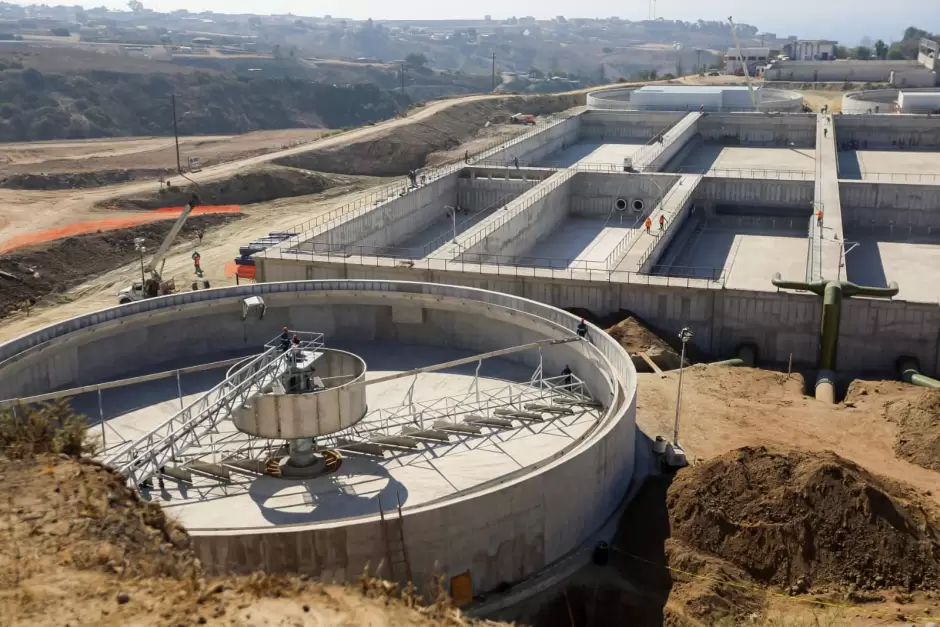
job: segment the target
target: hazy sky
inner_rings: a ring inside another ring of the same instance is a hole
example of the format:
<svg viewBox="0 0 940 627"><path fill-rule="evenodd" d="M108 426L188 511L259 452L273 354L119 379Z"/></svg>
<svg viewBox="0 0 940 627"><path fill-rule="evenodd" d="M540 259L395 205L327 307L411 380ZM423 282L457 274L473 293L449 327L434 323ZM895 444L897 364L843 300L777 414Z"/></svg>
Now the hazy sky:
<svg viewBox="0 0 940 627"><path fill-rule="evenodd" d="M872 0L748 0L658 0L656 16L691 21L699 19L722 20L732 15L736 21L753 24L764 30L783 35L796 35L802 38L831 38L852 45L865 35L877 39L899 38L906 26L914 25L932 32L940 31L939 0L894 0L876 3ZM632 20L645 19L649 13L648 0L621 1L609 0L540 0L536 2L508 3L503 0L479 0L472 2L429 0L400 0L396 2L369 0L321 0L317 2L302 2L298 0L267 0L263 2L248 0L143 0L145 6L162 12L186 8L191 11L208 10L230 13L321 15L359 19L418 19L479 18L488 13L495 19L512 16L533 15L539 19L562 15L569 17L608 17L613 15ZM106 0L105 5L113 8L125 7L121 0ZM84 0L85 6L101 6L101 2Z"/></svg>

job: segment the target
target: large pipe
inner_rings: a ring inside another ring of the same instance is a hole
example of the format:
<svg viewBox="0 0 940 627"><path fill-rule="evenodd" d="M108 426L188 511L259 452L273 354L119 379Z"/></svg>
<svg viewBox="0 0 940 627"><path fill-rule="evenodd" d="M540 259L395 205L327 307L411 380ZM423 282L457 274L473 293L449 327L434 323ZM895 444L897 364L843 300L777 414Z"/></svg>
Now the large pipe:
<svg viewBox="0 0 940 627"><path fill-rule="evenodd" d="M747 367L753 367L756 361L757 349L755 345L751 344L743 344L738 347L738 356L734 358L710 363L709 366Z"/></svg>
<svg viewBox="0 0 940 627"><path fill-rule="evenodd" d="M940 381L924 375L920 372L918 360L912 357L903 357L898 360L898 367L901 379L908 383L922 387L940 389Z"/></svg>
<svg viewBox="0 0 940 627"><path fill-rule="evenodd" d="M839 331L841 316L842 297L865 296L891 298L899 292L898 284L892 281L886 288L862 286L847 281L825 280L809 282L783 281L779 272L772 277L772 284L778 288L808 291L821 296L823 300L820 328L820 338L817 377L815 387L815 399L835 404L835 378Z"/></svg>

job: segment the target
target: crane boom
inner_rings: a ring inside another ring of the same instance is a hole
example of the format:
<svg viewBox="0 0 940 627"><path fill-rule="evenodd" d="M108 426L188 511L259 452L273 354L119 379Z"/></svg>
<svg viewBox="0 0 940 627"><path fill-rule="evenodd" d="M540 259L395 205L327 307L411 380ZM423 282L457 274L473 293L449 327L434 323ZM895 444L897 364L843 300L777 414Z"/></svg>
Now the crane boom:
<svg viewBox="0 0 940 627"><path fill-rule="evenodd" d="M159 279L162 274L164 257L184 224L194 208L198 205L198 198L194 193L189 202L185 206L146 268L153 278Z"/></svg>
<svg viewBox="0 0 940 627"><path fill-rule="evenodd" d="M738 54L738 58L741 62L752 105L755 110L758 108L756 95L750 79L747 63L743 55L739 39L736 32L736 28L731 15L728 19L731 26L731 32Z"/></svg>

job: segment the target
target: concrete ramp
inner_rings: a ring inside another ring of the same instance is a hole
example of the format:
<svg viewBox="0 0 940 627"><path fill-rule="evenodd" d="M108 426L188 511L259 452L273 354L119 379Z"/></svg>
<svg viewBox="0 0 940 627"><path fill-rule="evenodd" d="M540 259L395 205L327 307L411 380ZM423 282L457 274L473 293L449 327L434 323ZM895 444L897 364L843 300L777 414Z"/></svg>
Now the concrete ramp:
<svg viewBox="0 0 940 627"><path fill-rule="evenodd" d="M668 192L661 203L654 208L650 215L652 226L649 233L642 227L627 252L616 267L615 271L640 272L649 272L690 213L693 195L704 176L700 174L681 175L677 183ZM665 218L664 228L660 230L659 222L660 216Z"/></svg>

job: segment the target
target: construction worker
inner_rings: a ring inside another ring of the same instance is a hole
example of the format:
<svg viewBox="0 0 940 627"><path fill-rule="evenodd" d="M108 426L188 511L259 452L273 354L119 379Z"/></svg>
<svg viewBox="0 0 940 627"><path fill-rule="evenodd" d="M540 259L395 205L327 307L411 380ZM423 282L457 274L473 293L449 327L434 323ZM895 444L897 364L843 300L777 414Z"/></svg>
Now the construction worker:
<svg viewBox="0 0 940 627"><path fill-rule="evenodd" d="M467 151L465 151L464 160L465 164L469 162L469 152Z"/></svg>
<svg viewBox="0 0 940 627"><path fill-rule="evenodd" d="M648 216L645 221L645 230L649 235L650 231L652 224L651 218Z"/></svg>
<svg viewBox="0 0 940 627"><path fill-rule="evenodd" d="M198 243L201 245L204 235L204 230L200 229L197 233Z"/></svg>
<svg viewBox="0 0 940 627"><path fill-rule="evenodd" d="M572 380L572 371L568 365L566 364L564 368L561 373L564 378L564 385L567 387L571 386Z"/></svg>
<svg viewBox="0 0 940 627"><path fill-rule="evenodd" d="M291 357L295 363L299 361L301 356L301 350L299 336L295 334L291 341Z"/></svg>
<svg viewBox="0 0 940 627"><path fill-rule="evenodd" d="M824 128L824 138L827 138L828 136L828 128Z"/></svg>
<svg viewBox="0 0 940 627"><path fill-rule="evenodd" d="M664 229L665 221L666 221L665 216L661 214L659 218L659 229L661 233Z"/></svg>
<svg viewBox="0 0 940 627"><path fill-rule="evenodd" d="M201 261L201 256L198 251L194 251L191 257L194 263L194 270L197 276L202 276L202 272L200 263Z"/></svg>
<svg viewBox="0 0 940 627"><path fill-rule="evenodd" d="M286 352L290 346L290 340L291 338L288 327L284 326L282 332L279 337L280 345L281 352Z"/></svg>
<svg viewBox="0 0 940 627"><path fill-rule="evenodd" d="M519 161L517 157L513 157L513 163L515 168L518 169L519 169Z"/></svg>
<svg viewBox="0 0 940 627"><path fill-rule="evenodd" d="M823 225L823 214L821 210L822 209L817 209L816 214L815 213L817 220L817 224L820 229Z"/></svg>
<svg viewBox="0 0 940 627"><path fill-rule="evenodd" d="M584 318L581 318L579 323L576 329L578 336L585 338L588 330Z"/></svg>

